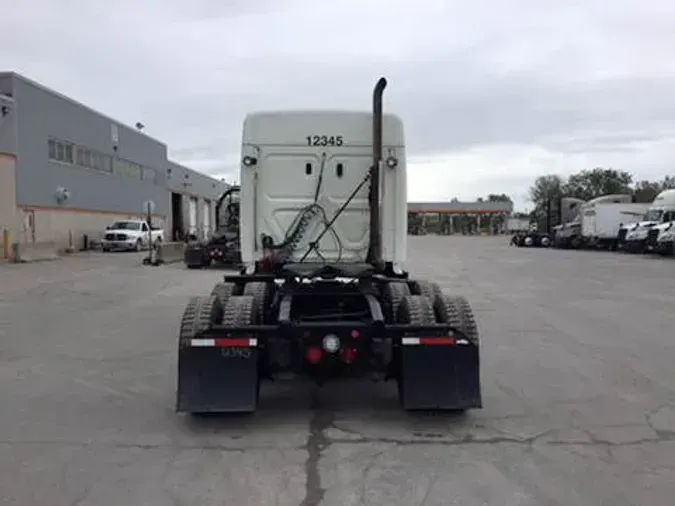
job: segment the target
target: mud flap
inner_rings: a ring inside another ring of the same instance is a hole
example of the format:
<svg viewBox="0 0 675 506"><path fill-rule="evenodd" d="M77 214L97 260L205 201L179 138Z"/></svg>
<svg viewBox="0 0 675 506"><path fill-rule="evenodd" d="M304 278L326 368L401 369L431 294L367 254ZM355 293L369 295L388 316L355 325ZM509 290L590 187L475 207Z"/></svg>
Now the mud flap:
<svg viewBox="0 0 675 506"><path fill-rule="evenodd" d="M259 390L258 363L258 352L256 348L183 347L178 352L178 383L176 405L176 411L181 412L199 413L252 412L256 410Z"/></svg>
<svg viewBox="0 0 675 506"><path fill-rule="evenodd" d="M192 267L202 267L205 263L205 251L203 247L194 248L189 246L185 248L184 257L184 262L187 266Z"/></svg>
<svg viewBox="0 0 675 506"><path fill-rule="evenodd" d="M471 344L458 346L401 346L401 366L399 384L400 400L405 410L463 410L482 407L482 400L480 382L480 370L479 349Z"/></svg>

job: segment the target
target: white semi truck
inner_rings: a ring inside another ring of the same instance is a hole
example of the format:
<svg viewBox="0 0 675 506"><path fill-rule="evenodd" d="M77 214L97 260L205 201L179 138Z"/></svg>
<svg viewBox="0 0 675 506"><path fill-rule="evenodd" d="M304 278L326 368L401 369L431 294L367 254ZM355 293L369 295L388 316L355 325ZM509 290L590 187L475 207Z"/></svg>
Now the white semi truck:
<svg viewBox="0 0 675 506"><path fill-rule="evenodd" d="M397 381L400 404L406 409L463 410L481 407L479 344L478 328L469 302L461 295L444 293L436 282L412 279L404 268L407 246L406 150L401 119L382 112L382 95L387 81L382 77L374 87L372 111L268 111L249 114L244 121L240 171L241 188L240 235L243 267L239 275L226 277L203 295L191 298L180 321L176 410L190 413L255 411L261 380L308 377L320 384L343 376Z"/></svg>
<svg viewBox="0 0 675 506"><path fill-rule="evenodd" d="M628 226L623 227L619 237L621 240L621 235L626 235L622 242L625 250L634 253L642 253L655 250L658 244L659 235L663 232L671 228L671 224L675 219L675 189L670 189L659 193L650 205L641 220Z"/></svg>

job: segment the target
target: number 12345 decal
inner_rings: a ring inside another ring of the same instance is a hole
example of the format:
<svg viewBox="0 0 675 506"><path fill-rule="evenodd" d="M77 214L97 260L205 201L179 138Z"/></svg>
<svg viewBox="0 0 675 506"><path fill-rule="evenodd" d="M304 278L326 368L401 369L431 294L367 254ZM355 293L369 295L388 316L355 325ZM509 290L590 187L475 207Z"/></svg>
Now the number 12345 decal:
<svg viewBox="0 0 675 506"><path fill-rule="evenodd" d="M308 146L342 146L344 142L342 135L333 136L321 135L310 135L305 138Z"/></svg>

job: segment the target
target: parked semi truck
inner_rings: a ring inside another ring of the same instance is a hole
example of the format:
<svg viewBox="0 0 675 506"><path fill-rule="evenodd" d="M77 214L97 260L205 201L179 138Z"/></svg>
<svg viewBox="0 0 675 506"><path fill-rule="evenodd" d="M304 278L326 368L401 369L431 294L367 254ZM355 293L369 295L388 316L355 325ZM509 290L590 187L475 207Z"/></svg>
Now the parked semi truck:
<svg viewBox="0 0 675 506"><path fill-rule="evenodd" d="M581 199L572 197L564 197L560 199L558 224L553 227L553 246L556 248L578 248L581 244L581 220L580 213L581 207L585 201Z"/></svg>
<svg viewBox="0 0 675 506"><path fill-rule="evenodd" d="M671 222L675 221L675 189L671 189L660 192L649 206L642 219L631 225L622 227L619 233L619 239L622 243L625 250L634 253L644 253L655 249L658 245L658 239L660 234L666 230L669 230Z"/></svg>
<svg viewBox="0 0 675 506"><path fill-rule="evenodd" d="M216 226L214 233L205 241L188 241L184 254L184 263L188 268L197 269L214 265L225 267L236 267L241 260L239 240L239 186L233 186L223 193L217 201L215 210Z"/></svg>
<svg viewBox="0 0 675 506"><path fill-rule="evenodd" d="M481 407L478 327L469 301L451 288L446 294L435 282L415 279L403 268L407 249L407 178L403 125L399 118L382 110L382 97L387 81L382 77L374 88L372 113L355 111L269 111L249 114L244 121L240 171L240 235L243 266L239 275L225 277L204 295L192 297L184 311L179 332L176 410L180 412L251 412L256 409L261 380L308 377L319 383L347 377L393 380L398 384L398 397L404 409L464 410Z"/></svg>

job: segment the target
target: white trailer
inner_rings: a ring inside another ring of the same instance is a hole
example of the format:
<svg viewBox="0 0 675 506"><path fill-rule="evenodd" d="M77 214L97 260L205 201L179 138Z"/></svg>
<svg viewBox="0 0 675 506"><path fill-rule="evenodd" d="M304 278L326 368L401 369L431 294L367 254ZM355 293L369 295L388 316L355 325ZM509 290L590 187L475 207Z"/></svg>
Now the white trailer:
<svg viewBox="0 0 675 506"><path fill-rule="evenodd" d="M589 247L605 247L616 250L620 228L625 225L638 222L647 210L650 204L602 202L597 203L589 202L582 207L581 224L581 233L585 244Z"/></svg>
<svg viewBox="0 0 675 506"><path fill-rule="evenodd" d="M525 232L529 230L530 226L530 221L528 218L508 217L506 224L506 230L511 233L516 232Z"/></svg>

